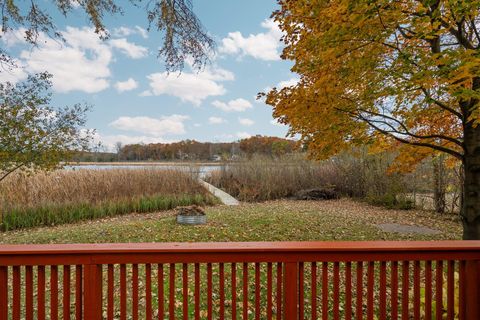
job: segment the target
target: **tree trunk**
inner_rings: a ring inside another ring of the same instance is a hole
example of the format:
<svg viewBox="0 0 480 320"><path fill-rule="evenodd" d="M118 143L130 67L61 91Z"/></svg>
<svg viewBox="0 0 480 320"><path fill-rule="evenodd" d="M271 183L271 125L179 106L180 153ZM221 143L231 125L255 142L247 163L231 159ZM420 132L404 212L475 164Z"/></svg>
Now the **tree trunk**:
<svg viewBox="0 0 480 320"><path fill-rule="evenodd" d="M465 152L463 161L464 171L464 188L463 203L461 213L464 231L463 236L463 240L480 240L480 126L474 126L471 121L464 125L464 140Z"/></svg>
<svg viewBox="0 0 480 320"><path fill-rule="evenodd" d="M446 205L446 187L445 176L444 155L442 154L433 159L434 181L434 201L435 211L441 214L445 213Z"/></svg>

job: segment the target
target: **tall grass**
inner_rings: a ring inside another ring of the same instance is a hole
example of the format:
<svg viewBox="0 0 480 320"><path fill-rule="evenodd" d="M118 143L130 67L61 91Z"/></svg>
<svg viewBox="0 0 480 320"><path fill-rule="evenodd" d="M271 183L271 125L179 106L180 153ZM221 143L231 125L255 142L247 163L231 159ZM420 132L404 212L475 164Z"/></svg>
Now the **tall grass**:
<svg viewBox="0 0 480 320"><path fill-rule="evenodd" d="M213 172L207 179L213 184L225 190L229 193L243 201L261 201L292 197L300 190L314 188L333 187L340 195L364 199L371 203L391 207L408 208L413 205L404 196L407 192L406 178L402 175L387 173L387 169L393 158L388 155L375 155L343 154L325 161L317 162L307 160L303 154L298 154L278 158L262 157L255 157L248 161L236 163L228 166L219 171Z"/></svg>
<svg viewBox="0 0 480 320"><path fill-rule="evenodd" d="M177 170L149 169L141 169L82 170L76 171L61 170L50 173L40 173L30 176L26 176L21 174L13 175L0 184L0 197L1 222L0 227L4 230L8 230L46 225L53 225L135 212L150 212L174 208L179 205L200 204L211 204L216 201L196 180L190 173Z"/></svg>
<svg viewBox="0 0 480 320"><path fill-rule="evenodd" d="M225 167L221 170L212 172L207 178L209 182L223 189L235 197L242 201L260 201L291 197L299 190L333 185L337 178L338 173L333 165L326 163L321 165L307 160L301 155L294 155L273 159L269 157L257 156L248 161L234 163Z"/></svg>

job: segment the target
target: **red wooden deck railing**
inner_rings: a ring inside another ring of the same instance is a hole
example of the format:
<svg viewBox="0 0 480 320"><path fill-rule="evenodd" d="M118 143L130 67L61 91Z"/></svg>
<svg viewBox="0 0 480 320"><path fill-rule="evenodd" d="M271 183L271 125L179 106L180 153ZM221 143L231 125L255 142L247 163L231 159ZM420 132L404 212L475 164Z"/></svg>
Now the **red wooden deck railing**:
<svg viewBox="0 0 480 320"><path fill-rule="evenodd" d="M394 242L299 242L123 244L21 245L0 245L0 319L128 319L319 319L471 319L480 320L480 241Z"/></svg>

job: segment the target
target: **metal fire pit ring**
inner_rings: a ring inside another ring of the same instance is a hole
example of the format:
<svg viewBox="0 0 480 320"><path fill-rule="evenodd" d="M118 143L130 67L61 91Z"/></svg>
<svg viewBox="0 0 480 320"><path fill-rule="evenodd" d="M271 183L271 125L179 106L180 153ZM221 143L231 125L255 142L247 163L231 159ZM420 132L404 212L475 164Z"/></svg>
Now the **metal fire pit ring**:
<svg viewBox="0 0 480 320"><path fill-rule="evenodd" d="M207 216L205 215L181 215L179 214L175 217L177 217L177 223L182 224L189 225L193 225L206 224L207 220Z"/></svg>

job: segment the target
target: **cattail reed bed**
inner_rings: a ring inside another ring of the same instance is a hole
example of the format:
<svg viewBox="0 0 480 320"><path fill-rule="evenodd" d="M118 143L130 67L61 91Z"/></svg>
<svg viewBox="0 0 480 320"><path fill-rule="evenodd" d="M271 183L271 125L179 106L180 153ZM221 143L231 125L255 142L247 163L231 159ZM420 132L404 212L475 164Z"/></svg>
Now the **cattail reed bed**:
<svg viewBox="0 0 480 320"><path fill-rule="evenodd" d="M146 168L133 170L125 169L97 170L60 170L48 173L40 173L28 176L22 174L12 175L0 184L0 203L1 217L0 226L2 230L9 230L39 226L54 225L136 212L140 213L171 209L177 206L195 204L202 205L215 203L216 199L212 196L197 182L196 177L186 171Z"/></svg>

